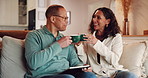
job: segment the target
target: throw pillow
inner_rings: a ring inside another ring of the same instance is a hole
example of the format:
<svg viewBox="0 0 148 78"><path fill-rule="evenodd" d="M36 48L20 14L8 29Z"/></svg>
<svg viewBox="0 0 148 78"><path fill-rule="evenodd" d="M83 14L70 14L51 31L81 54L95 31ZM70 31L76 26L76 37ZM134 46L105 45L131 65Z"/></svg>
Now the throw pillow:
<svg viewBox="0 0 148 78"><path fill-rule="evenodd" d="M146 71L145 70L145 74L147 75L148 78L148 56L146 56L146 58L144 62L144 66ZM146 52L147 51L148 54L148 48L147 46ZM148 46L148 44L146 45Z"/></svg>
<svg viewBox="0 0 148 78"><path fill-rule="evenodd" d="M2 43L2 38L0 36L0 55L1 55Z"/></svg>
<svg viewBox="0 0 148 78"><path fill-rule="evenodd" d="M130 69L128 70L136 74L137 75L139 76L137 77L142 77L146 75L142 73L144 72L143 69L143 64L146 58L147 54L148 53L146 49L147 49L148 45L147 47L147 42L145 41L143 42L137 42L133 43L129 44L131 43L127 44L124 44L123 53L119 62L119 63L123 65L124 67L125 68Z"/></svg>
<svg viewBox="0 0 148 78"><path fill-rule="evenodd" d="M148 70L148 56L146 60L144 63L145 70ZM148 71L145 71L145 73L147 76L148 78Z"/></svg>
<svg viewBox="0 0 148 78"><path fill-rule="evenodd" d="M0 36L0 50L2 47L2 38Z"/></svg>
<svg viewBox="0 0 148 78"><path fill-rule="evenodd" d="M24 75L26 71L25 65L24 62L25 64L24 53L24 41L19 39L13 38L8 36L4 36L2 42L3 47L2 45L1 61L1 78L24 78Z"/></svg>

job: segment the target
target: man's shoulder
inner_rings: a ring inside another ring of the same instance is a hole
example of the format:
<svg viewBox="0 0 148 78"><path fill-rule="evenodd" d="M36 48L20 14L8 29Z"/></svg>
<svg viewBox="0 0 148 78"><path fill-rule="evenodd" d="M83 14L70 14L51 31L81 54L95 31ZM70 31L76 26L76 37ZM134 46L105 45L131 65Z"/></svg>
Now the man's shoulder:
<svg viewBox="0 0 148 78"><path fill-rule="evenodd" d="M42 33L42 30L40 29L36 29L38 30L33 30L28 33L29 34L37 34Z"/></svg>
<svg viewBox="0 0 148 78"><path fill-rule="evenodd" d="M59 32L59 35L63 37L64 35L64 34Z"/></svg>
<svg viewBox="0 0 148 78"><path fill-rule="evenodd" d="M39 30L34 30L30 31L27 35L27 37L36 37L42 35L43 33L41 29L37 29Z"/></svg>

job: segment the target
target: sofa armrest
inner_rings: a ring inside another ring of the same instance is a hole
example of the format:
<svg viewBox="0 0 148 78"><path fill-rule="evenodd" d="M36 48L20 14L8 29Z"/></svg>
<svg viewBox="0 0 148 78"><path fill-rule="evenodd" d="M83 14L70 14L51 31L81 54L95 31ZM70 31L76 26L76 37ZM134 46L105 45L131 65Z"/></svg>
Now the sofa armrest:
<svg viewBox="0 0 148 78"><path fill-rule="evenodd" d="M7 36L9 36L20 39L25 39L26 36L29 31L30 30L0 30L0 37Z"/></svg>

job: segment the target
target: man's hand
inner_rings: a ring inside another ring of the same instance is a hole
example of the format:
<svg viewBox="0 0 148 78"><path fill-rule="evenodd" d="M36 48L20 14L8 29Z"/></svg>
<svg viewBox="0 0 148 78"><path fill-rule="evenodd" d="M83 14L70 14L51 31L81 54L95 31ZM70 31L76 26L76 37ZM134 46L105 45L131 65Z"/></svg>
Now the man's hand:
<svg viewBox="0 0 148 78"><path fill-rule="evenodd" d="M68 46L72 43L71 37L69 36L65 36L63 37L57 41L60 45L63 49L64 48Z"/></svg>
<svg viewBox="0 0 148 78"><path fill-rule="evenodd" d="M82 42L82 41L77 42L79 43L73 43L74 45L78 46L83 43Z"/></svg>
<svg viewBox="0 0 148 78"><path fill-rule="evenodd" d="M83 68L82 71L87 72L92 72L92 67L87 67L89 68Z"/></svg>
<svg viewBox="0 0 148 78"><path fill-rule="evenodd" d="M92 67L89 65L89 67L83 68L82 71L87 72L92 72ZM86 65L87 67L88 64L84 64L84 67Z"/></svg>

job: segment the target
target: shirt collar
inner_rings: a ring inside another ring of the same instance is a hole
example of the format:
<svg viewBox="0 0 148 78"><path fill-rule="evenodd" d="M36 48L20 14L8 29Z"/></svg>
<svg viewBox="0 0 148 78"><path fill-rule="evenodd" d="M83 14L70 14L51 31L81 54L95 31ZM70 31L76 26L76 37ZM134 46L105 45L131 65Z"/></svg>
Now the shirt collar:
<svg viewBox="0 0 148 78"><path fill-rule="evenodd" d="M43 30L46 34L53 35L47 28L46 26L47 25L43 26ZM58 36L56 37L60 37L60 38L64 36L63 34L59 33L59 30L58 32Z"/></svg>

